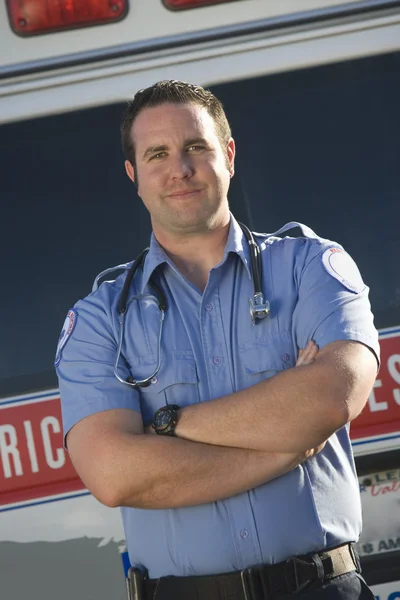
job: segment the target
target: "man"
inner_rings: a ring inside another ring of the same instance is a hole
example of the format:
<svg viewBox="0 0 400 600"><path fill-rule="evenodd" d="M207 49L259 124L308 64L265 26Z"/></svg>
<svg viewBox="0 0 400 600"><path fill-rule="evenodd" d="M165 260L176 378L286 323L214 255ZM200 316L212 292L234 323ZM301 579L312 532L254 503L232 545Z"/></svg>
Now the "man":
<svg viewBox="0 0 400 600"><path fill-rule="evenodd" d="M221 103L206 89L181 82L166 80L138 93L128 106L121 129L127 172L150 214L153 232L149 251L130 280L126 274L103 284L70 312L59 343L56 361L60 385L66 442L74 466L91 492L107 506L121 506L130 560L140 570L133 573L132 589L139 598L258 600L295 594L331 597L373 597L358 572L359 566L351 544L359 537L361 521L360 501L347 424L361 412L375 380L379 350L367 290L352 259L337 244L321 239L306 228L304 237L294 238L255 234L262 265L261 319L249 317L249 298L254 296L253 281L257 279L257 266L251 258L254 247L228 209L228 187L234 172L235 145ZM142 582L141 571L149 576Z"/></svg>

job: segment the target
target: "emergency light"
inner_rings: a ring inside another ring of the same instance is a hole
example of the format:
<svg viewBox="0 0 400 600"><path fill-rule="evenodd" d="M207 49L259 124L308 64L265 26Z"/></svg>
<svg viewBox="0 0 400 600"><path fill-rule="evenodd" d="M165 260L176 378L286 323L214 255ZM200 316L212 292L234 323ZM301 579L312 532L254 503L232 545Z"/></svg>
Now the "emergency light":
<svg viewBox="0 0 400 600"><path fill-rule="evenodd" d="M164 5L168 8L172 10L181 10L193 8L197 7L214 5L226 2L238 1L236 0L163 0Z"/></svg>
<svg viewBox="0 0 400 600"><path fill-rule="evenodd" d="M74 28L92 26L114 22L125 17L128 10L128 0L6 0L10 24L13 31L17 34L23 36L28 36L66 30Z"/></svg>

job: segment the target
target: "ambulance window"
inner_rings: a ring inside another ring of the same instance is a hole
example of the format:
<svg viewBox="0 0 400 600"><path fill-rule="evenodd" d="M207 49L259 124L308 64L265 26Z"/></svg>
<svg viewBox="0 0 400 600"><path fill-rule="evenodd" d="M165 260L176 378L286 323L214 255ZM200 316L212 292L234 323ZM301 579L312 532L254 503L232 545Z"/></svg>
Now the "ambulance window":
<svg viewBox="0 0 400 600"><path fill-rule="evenodd" d="M213 86L214 90L224 103L237 144L237 162L230 197L233 213L257 230L273 231L286 221L294 219L307 223L321 235L342 243L359 264L365 280L371 288L371 299L377 326L381 328L400 324L400 274L397 258L400 254L398 191L400 187L399 155L400 53ZM3 320L0 356L0 396L57 386L53 365L56 342L67 310L76 300L89 292L93 277L107 266L130 260L147 244L150 228L148 216L123 170L123 157L119 150L119 124L123 105L115 105L3 125L0 129L0 158L2 169L3 226L1 239L3 262L3 292L0 303Z"/></svg>
<svg viewBox="0 0 400 600"><path fill-rule="evenodd" d="M273 232L290 219L307 223L321 236L338 241L350 252L358 264L365 281L371 288L371 300L377 328L400 325L400 272L398 260L400 253L400 204L399 200L400 178L399 160L400 152L400 53L395 53L231 83L213 86L213 91L222 99L231 124L237 147L236 173L231 192L231 204L234 212L256 230Z"/></svg>
<svg viewBox="0 0 400 600"><path fill-rule="evenodd" d="M2 233L0 237L2 262L2 293L0 299L2 322L0 360L0 396L13 395L28 391L57 387L53 365L57 340L68 309L80 298L90 293L93 279L104 268L131 260L148 243L150 226L147 214L125 174L119 139L119 124L124 105L115 105L4 125L0 129L0 151L2 202Z"/></svg>

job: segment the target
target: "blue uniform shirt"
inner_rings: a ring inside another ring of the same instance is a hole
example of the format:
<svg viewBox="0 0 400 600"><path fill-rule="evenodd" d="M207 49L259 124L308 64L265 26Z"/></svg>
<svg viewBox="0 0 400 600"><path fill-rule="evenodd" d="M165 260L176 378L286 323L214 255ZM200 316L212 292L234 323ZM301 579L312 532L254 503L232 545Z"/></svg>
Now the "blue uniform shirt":
<svg viewBox="0 0 400 600"><path fill-rule="evenodd" d="M83 417L108 409L127 408L141 412L145 424L150 423L155 411L167 403L184 406L217 398L248 387L295 365L298 348L304 348L311 338L321 348L336 340L356 340L368 346L379 356L378 338L368 300L368 292L355 265L339 245L313 236L297 238L255 234L261 249L264 294L271 304L271 316L252 326L249 311L249 299L253 294L249 248L238 224L233 217L222 262L212 269L203 295L180 273L153 237L143 271L137 271L128 298L144 293L145 297L128 305L119 374L124 378L145 379L156 368L160 313L152 295L150 277L162 288L168 304L161 347L161 368L149 386L138 391L118 382L113 372L120 328L117 306L126 273L111 282L104 282L98 290L79 302L69 314L61 336L56 361L60 387L65 435ZM197 506L163 510L121 508L130 561L134 565L146 565L151 577L218 573L241 569L260 563L276 563L294 555L322 549L358 539L361 526L361 509L359 492L347 427L343 427L329 439L323 451L287 474L248 492L220 501ZM132 456L132 478L136 466Z"/></svg>

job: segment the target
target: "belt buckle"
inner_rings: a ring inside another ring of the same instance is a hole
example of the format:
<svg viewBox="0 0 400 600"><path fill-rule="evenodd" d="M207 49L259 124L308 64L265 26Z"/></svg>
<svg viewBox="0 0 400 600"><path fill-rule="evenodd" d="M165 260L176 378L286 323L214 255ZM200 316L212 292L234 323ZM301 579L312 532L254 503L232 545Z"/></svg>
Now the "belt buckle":
<svg viewBox="0 0 400 600"><path fill-rule="evenodd" d="M287 559L286 563L291 565L293 568L294 577L296 586L294 593L297 593L304 589L310 582L311 580L309 579L302 583L299 582L298 566L303 565L310 566L310 562L301 559L298 557L294 556Z"/></svg>
<svg viewBox="0 0 400 600"><path fill-rule="evenodd" d="M263 585L262 583L259 565L257 565L240 571L241 582L244 598L244 600L256 600L263 596Z"/></svg>
<svg viewBox="0 0 400 600"><path fill-rule="evenodd" d="M250 589L249 589L247 580L246 578L249 572L249 569L245 569L240 572L241 582L244 595L244 600L252 600Z"/></svg>
<svg viewBox="0 0 400 600"><path fill-rule="evenodd" d="M357 573L362 573L360 561L358 555L358 554L353 543L349 543L347 547L348 547L349 552L354 564Z"/></svg>

